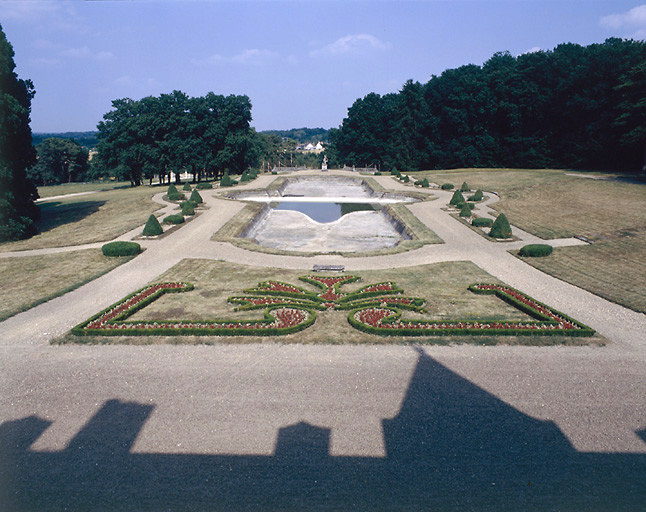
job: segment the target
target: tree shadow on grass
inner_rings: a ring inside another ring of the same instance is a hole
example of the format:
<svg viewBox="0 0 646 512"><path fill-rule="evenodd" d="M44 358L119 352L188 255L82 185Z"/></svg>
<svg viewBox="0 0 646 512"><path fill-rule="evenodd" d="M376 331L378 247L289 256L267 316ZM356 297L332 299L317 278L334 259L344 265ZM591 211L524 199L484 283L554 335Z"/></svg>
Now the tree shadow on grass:
<svg viewBox="0 0 646 512"><path fill-rule="evenodd" d="M10 511L99 510L139 511L284 510L435 510L642 511L646 502L646 454L578 453L553 422L538 420L517 410L420 352L419 360L398 416L382 421L387 457L329 456L330 430L301 422L279 430L274 455L224 455L131 453L132 445L155 406L110 399L61 452L36 452L28 448L47 429L51 422L32 416L0 425L0 502Z"/></svg>
<svg viewBox="0 0 646 512"><path fill-rule="evenodd" d="M70 202L53 201L41 203L39 206L41 213L41 217L37 224L39 233L46 232L63 225L79 221L95 213L104 205L106 201L90 201Z"/></svg>

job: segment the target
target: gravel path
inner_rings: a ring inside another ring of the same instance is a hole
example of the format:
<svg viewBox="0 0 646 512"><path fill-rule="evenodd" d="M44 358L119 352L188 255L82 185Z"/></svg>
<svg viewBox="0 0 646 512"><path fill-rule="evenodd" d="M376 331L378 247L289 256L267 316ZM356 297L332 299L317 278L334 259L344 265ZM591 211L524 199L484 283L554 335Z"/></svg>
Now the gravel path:
<svg viewBox="0 0 646 512"><path fill-rule="evenodd" d="M491 243L441 210L449 195L433 189L439 200L411 205L411 210L446 242L397 255L364 258L275 256L247 251L209 239L243 205L201 193L210 208L168 237L143 241L145 253L87 285L0 323L0 500L7 510L345 510L423 510L638 510L646 500L646 316L621 307L544 274L506 252L515 244ZM405 346L286 345L276 342L248 345L50 346L48 340L147 283L186 257L211 258L269 267L309 269L316 263L342 263L349 270L398 267L443 261L469 260L505 282L597 329L610 342L604 347L426 346L421 350ZM411 190L385 176L375 178L386 187ZM246 187L266 186L274 177L263 176ZM120 239L138 235L138 228Z"/></svg>

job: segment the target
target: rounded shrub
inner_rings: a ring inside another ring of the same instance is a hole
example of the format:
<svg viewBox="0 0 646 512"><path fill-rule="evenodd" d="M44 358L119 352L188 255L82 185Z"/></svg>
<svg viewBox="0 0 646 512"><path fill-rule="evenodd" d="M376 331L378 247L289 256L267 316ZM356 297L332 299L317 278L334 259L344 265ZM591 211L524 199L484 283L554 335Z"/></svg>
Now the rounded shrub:
<svg viewBox="0 0 646 512"><path fill-rule="evenodd" d="M143 230L142 235L145 236L155 236L159 235L163 233L163 229L157 218L154 214L151 214Z"/></svg>
<svg viewBox="0 0 646 512"><path fill-rule="evenodd" d="M456 206L466 201L464 197L460 191L456 190L453 195L449 203L450 205L454 205Z"/></svg>
<svg viewBox="0 0 646 512"><path fill-rule="evenodd" d="M408 175L405 175L401 177L401 182L402 180L405 184L406 183L410 182L410 179Z"/></svg>
<svg viewBox="0 0 646 512"><path fill-rule="evenodd" d="M189 201L199 204L203 203L203 200L201 196L197 190L193 190L193 191L189 199Z"/></svg>
<svg viewBox="0 0 646 512"><path fill-rule="evenodd" d="M483 198L483 193L481 189L478 189L475 193L468 198L469 201L475 201L477 202L482 200Z"/></svg>
<svg viewBox="0 0 646 512"><path fill-rule="evenodd" d="M181 214L185 216L191 216L195 215L195 210L193 204L190 202L186 202L182 204Z"/></svg>
<svg viewBox="0 0 646 512"><path fill-rule="evenodd" d="M469 191L470 191L470 188L466 182L463 182L463 183L460 188L460 191L464 192Z"/></svg>
<svg viewBox="0 0 646 512"><path fill-rule="evenodd" d="M502 212L496 219L493 223L491 230L489 235L494 238L509 238L512 236L511 227L505 215Z"/></svg>
<svg viewBox="0 0 646 512"><path fill-rule="evenodd" d="M116 241L107 243L102 246L102 252L104 256L116 257L125 256L138 255L141 251L141 247L138 243L126 241Z"/></svg>
<svg viewBox="0 0 646 512"><path fill-rule="evenodd" d="M180 224L184 222L184 216L180 214L173 214L164 218L163 222L169 224Z"/></svg>
<svg viewBox="0 0 646 512"><path fill-rule="evenodd" d="M441 189L444 190L450 190L454 188L454 185L450 183L445 183L441 185Z"/></svg>
<svg viewBox="0 0 646 512"><path fill-rule="evenodd" d="M184 185L182 189L185 191L191 191L192 189L190 184L188 183L184 184Z"/></svg>
<svg viewBox="0 0 646 512"><path fill-rule="evenodd" d="M430 184L427 178L423 178L423 179L417 182L420 186L424 188L428 188L430 185Z"/></svg>
<svg viewBox="0 0 646 512"><path fill-rule="evenodd" d="M493 219L488 218L478 217L479 218L474 218L472 221L472 225L478 227L491 227L493 224Z"/></svg>
<svg viewBox="0 0 646 512"><path fill-rule="evenodd" d="M202 182L204 183L199 183L197 184L196 189L202 190L205 189L212 189L213 187L213 185L211 183L207 182Z"/></svg>
<svg viewBox="0 0 646 512"><path fill-rule="evenodd" d="M530 244L521 248L518 255L525 257L544 257L549 255L553 252L553 248L551 245L543 244Z"/></svg>

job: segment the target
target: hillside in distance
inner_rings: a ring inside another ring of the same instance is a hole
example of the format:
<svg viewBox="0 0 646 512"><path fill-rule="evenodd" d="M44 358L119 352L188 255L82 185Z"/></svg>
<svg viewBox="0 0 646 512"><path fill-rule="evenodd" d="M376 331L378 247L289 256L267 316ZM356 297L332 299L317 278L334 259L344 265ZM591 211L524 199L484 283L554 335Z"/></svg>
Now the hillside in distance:
<svg viewBox="0 0 646 512"><path fill-rule="evenodd" d="M265 130L260 133L274 134L284 138L289 138L294 140L298 143L304 144L310 142L314 143L319 142L327 142L329 139L329 130L322 128L308 128L305 127L301 128L297 128L286 130Z"/></svg>
<svg viewBox="0 0 646 512"><path fill-rule="evenodd" d="M77 142L82 146L92 149L97 145L98 141L97 137L98 131L88 131L86 132L70 132L48 133L32 133L32 145L36 146L44 140L48 138L53 138L71 139Z"/></svg>

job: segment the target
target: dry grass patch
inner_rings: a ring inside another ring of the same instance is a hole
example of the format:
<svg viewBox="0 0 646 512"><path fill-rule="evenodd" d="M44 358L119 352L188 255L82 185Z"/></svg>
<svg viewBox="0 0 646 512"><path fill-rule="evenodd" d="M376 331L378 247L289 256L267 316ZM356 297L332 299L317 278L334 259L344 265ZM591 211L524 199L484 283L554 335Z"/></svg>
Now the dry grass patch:
<svg viewBox="0 0 646 512"><path fill-rule="evenodd" d="M451 182L458 184L465 181L473 188L497 191L502 199L492 207L505 213L511 224L545 239L582 235L594 242L592 245L558 249L549 258L535 259L529 258L525 261L558 278L637 311L646 311L646 264L644 260L646 245L646 183L637 183L626 177L600 173L594 173L595 180L584 176L589 173L554 170L483 169L462 169L453 171L424 172L420 174L438 183Z"/></svg>
<svg viewBox="0 0 646 512"><path fill-rule="evenodd" d="M426 172L418 173L437 183L466 181L471 188L496 191L502 199L491 207L506 214L512 224L542 238L557 238L581 235L593 238L599 234L624 229L643 228L646 224L646 209L638 207L646 201L646 184L629 182L610 175L596 175L607 180L585 178L568 171L554 170L488 169L467 169L465 170Z"/></svg>
<svg viewBox="0 0 646 512"><path fill-rule="evenodd" d="M133 188L119 189L40 203L41 219L38 223L39 234L27 240L0 244L0 252L14 251L78 245L89 243L110 241L136 227L144 224L149 215L163 206L151 201L155 193L162 192L164 188L141 186Z"/></svg>
<svg viewBox="0 0 646 512"><path fill-rule="evenodd" d="M539 258L521 258L526 262L542 271L583 288L599 296L642 313L646 313L646 237L642 236L633 238L622 238L600 241L588 246L580 246L556 248L550 256Z"/></svg>
<svg viewBox="0 0 646 512"><path fill-rule="evenodd" d="M308 273L304 271L253 267L209 260L186 259L170 269L154 281L181 281L194 283L196 289L187 293L165 295L147 307L134 314L129 320L165 320L249 319L262 317L262 310L235 312L233 306L226 301L229 297L242 294L244 289L254 287L263 280L277 280L310 288L297 278ZM405 312L407 318L426 317L451 320L460 319L482 320L486 319L515 320L528 317L494 296L472 294L467 289L467 285L478 282L500 282L470 262L450 262L399 269L351 272L361 277L361 281L344 286L341 291L349 292L371 283L392 279L409 296L425 298L427 315ZM349 343L462 343L467 342L480 344L503 343L535 344L589 343L590 339L559 337L502 337L460 336L416 338L398 337L385 337L363 333L351 327L347 320L347 311L324 311L317 313L316 324L302 332L268 339L264 337L192 337L85 337L66 336L62 342L147 344L152 343L238 343L261 342L342 344Z"/></svg>
<svg viewBox="0 0 646 512"><path fill-rule="evenodd" d="M133 257L109 258L103 256L100 249L89 249L67 253L26 257L4 258L0 259L0 280L3 284L3 292L0 296L0 321L20 312L24 311L41 303L61 295L97 278L125 262L129 261Z"/></svg>

